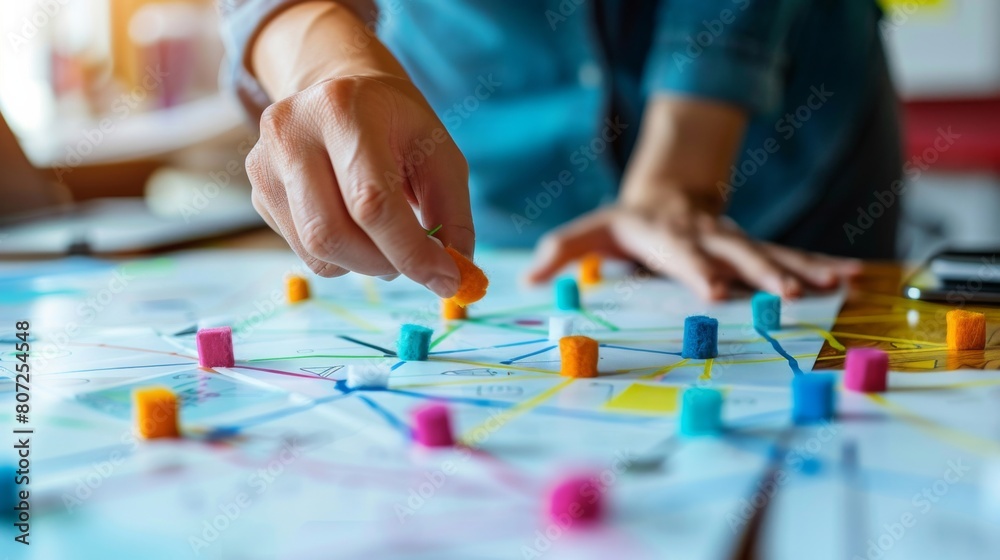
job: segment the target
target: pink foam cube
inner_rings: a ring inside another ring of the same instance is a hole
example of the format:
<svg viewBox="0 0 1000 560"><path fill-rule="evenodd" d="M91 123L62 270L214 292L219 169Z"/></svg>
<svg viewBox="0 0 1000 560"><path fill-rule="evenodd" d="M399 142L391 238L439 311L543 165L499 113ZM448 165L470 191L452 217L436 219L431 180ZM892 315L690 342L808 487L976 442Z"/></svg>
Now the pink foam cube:
<svg viewBox="0 0 1000 560"><path fill-rule="evenodd" d="M199 360L199 364L203 367L231 367L235 365L232 334L231 327L225 327L202 329L197 332L196 338Z"/></svg>
<svg viewBox="0 0 1000 560"><path fill-rule="evenodd" d="M888 355L882 350L871 348L859 348L857 349L849 349L846 354L845 365L844 384L846 388L852 391L869 393L878 392L885 392L887 388L888 362Z"/></svg>
<svg viewBox="0 0 1000 560"><path fill-rule="evenodd" d="M556 483L551 489L548 495L548 515L550 521L564 528L568 528L575 523L582 522L587 523L599 520L603 511L603 489L589 477L583 476L571 476Z"/></svg>
<svg viewBox="0 0 1000 560"><path fill-rule="evenodd" d="M450 411L445 405L437 403L431 403L416 409L413 413L414 428L413 426L414 437L417 442L428 447L442 447L453 446L455 443L451 428Z"/></svg>

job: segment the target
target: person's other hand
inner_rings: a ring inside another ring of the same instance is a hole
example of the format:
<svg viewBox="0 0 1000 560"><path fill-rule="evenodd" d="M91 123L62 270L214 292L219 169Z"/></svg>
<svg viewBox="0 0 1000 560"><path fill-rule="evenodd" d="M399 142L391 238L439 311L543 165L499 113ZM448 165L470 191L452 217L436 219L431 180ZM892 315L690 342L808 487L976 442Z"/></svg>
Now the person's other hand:
<svg viewBox="0 0 1000 560"><path fill-rule="evenodd" d="M548 280L567 264L589 252L598 252L611 256L635 261L654 272L676 278L706 300L726 299L733 284L741 283L789 298L800 297L805 286L826 289L836 286L841 277L857 274L861 269L858 261L805 252L751 239L733 222L720 214L714 202L703 203L679 191L663 190L656 201L648 200L641 204L620 204L592 212L548 234L539 243L534 264L528 275L528 281L536 283Z"/></svg>

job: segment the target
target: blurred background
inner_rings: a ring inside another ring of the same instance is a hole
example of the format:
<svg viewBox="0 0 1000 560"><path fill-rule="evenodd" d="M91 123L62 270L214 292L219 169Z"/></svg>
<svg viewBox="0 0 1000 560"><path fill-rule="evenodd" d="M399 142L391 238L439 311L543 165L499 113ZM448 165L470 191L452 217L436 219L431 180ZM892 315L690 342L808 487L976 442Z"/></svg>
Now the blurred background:
<svg viewBox="0 0 1000 560"><path fill-rule="evenodd" d="M219 195L249 204L248 184L241 165L254 134L245 124L237 101L221 87L223 52L214 0L3 0L0 9L0 107L35 165L52 169L56 178L70 188L76 200L146 194L150 203L168 208L188 200L209 181L219 184L218 170L233 169L232 161L240 163L238 172L226 172L227 185ZM903 258L918 259L944 244L1000 244L1000 142L1000 93L1000 3L996 0L880 0L887 13L882 27L889 48L893 73L904 104L908 188L904 200L904 221L899 254ZM946 145L939 140L947 130L955 140Z"/></svg>

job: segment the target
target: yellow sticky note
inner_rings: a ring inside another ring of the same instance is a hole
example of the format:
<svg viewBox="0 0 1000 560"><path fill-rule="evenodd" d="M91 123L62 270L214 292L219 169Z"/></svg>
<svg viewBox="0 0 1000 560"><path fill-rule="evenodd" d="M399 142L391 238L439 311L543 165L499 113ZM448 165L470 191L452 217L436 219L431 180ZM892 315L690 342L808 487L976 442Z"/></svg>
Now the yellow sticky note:
<svg viewBox="0 0 1000 560"><path fill-rule="evenodd" d="M604 405L604 410L649 415L667 415L676 413L680 388L671 386L634 383Z"/></svg>

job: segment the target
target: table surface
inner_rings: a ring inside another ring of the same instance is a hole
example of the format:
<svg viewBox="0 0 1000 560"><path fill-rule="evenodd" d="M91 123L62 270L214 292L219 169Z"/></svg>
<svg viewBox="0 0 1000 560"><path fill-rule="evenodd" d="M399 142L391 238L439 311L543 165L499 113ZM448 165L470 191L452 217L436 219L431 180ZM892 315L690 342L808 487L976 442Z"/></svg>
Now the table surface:
<svg viewBox="0 0 1000 560"><path fill-rule="evenodd" d="M901 288L907 275L907 268L901 263L871 262L866 264L862 275L851 282L844 306L818 358L815 369L843 369L845 347L878 347L889 353L891 369L895 371L922 372L959 369L1000 369L1000 345L991 344L1000 326L1000 307L965 304L964 309L981 312L987 314L987 349L983 351L948 351L945 342L945 313L958 306L913 300L903 297ZM275 249L288 248L283 240L269 230L258 230L219 242L223 247L246 249L262 248Z"/></svg>

